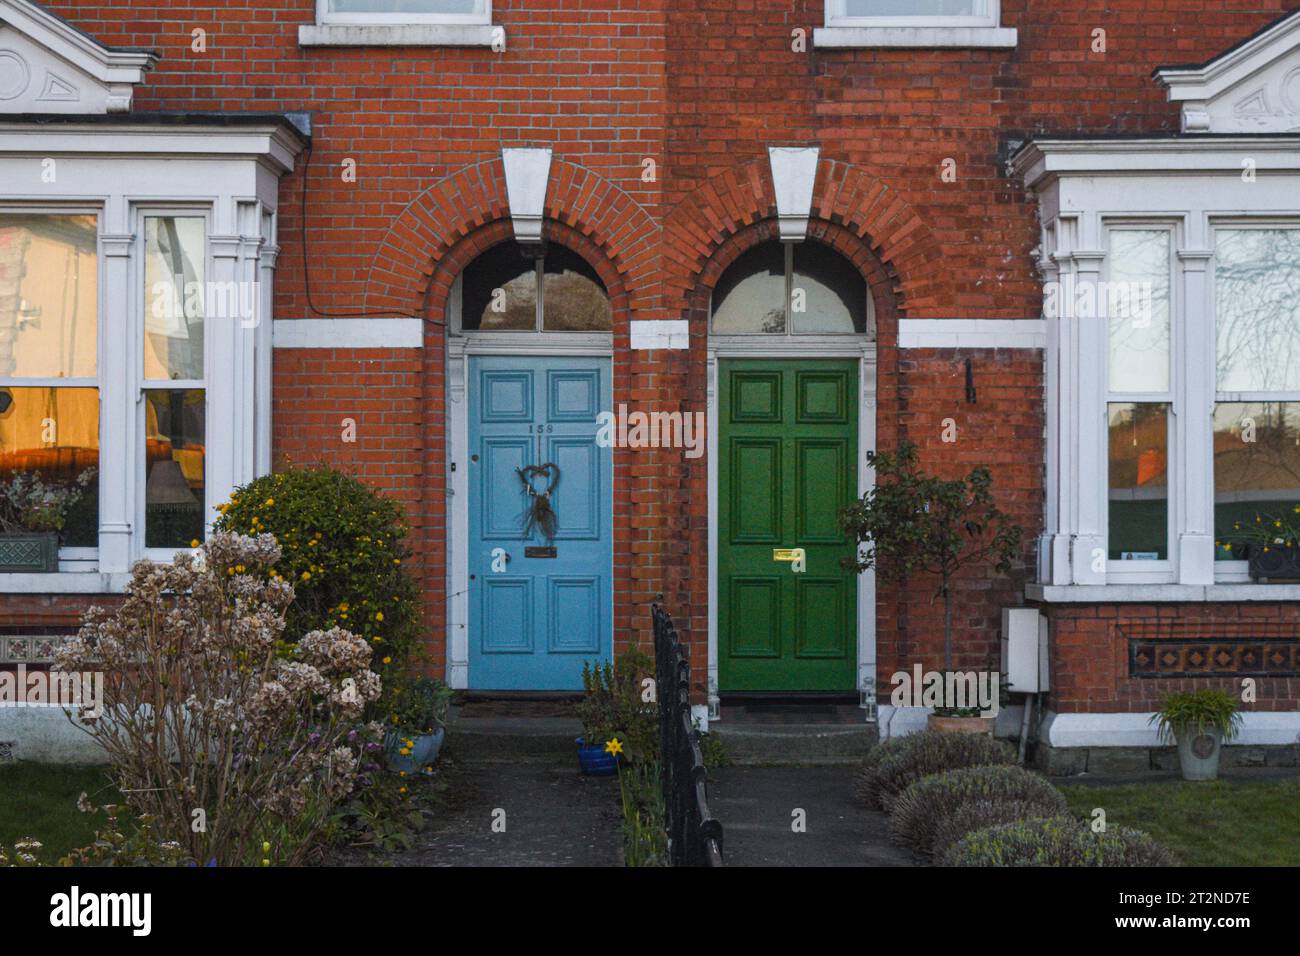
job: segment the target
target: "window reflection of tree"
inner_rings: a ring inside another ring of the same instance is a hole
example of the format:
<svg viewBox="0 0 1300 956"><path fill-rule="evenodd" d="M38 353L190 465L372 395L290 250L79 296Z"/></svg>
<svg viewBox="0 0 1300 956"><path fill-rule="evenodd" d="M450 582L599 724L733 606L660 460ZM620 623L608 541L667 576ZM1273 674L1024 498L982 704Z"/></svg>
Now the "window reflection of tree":
<svg viewBox="0 0 1300 956"><path fill-rule="evenodd" d="M1284 391L1300 389L1300 229L1241 229L1219 231L1216 252L1215 292L1218 321L1216 365L1220 391Z"/></svg>

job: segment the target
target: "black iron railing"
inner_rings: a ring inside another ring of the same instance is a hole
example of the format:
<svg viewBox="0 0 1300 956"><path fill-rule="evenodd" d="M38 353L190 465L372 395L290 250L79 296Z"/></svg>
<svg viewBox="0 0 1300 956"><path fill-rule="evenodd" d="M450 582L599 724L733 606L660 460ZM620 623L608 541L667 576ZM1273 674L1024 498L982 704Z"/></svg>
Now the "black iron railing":
<svg viewBox="0 0 1300 956"><path fill-rule="evenodd" d="M690 700L690 668L671 618L657 603L652 608L656 666L656 684L661 736L662 781L670 861L673 866L722 866L723 831L721 823L712 817L708 807L706 774L697 731L692 724Z"/></svg>

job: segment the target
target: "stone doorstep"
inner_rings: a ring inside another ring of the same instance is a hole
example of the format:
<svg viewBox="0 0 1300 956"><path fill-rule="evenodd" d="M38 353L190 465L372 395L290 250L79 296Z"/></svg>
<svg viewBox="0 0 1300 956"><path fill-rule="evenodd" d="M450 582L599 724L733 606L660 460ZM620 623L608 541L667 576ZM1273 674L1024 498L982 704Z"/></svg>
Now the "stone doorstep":
<svg viewBox="0 0 1300 956"><path fill-rule="evenodd" d="M874 724L781 723L728 723L724 720L711 725L710 734L723 744L727 756L736 764L751 765L789 766L859 762L879 738Z"/></svg>
<svg viewBox="0 0 1300 956"><path fill-rule="evenodd" d="M1054 748L1040 743L1035 747L1033 766L1050 776L1103 775L1133 775L1175 772L1180 769L1176 749L1172 747L1100 747ZM1279 768L1300 768L1300 747L1293 745L1256 745L1230 746L1222 748L1221 766L1226 769Z"/></svg>
<svg viewBox="0 0 1300 956"><path fill-rule="evenodd" d="M493 762L532 758L550 759L565 756L572 758L576 766L576 738L582 734L582 723L574 717L495 716L473 717L455 714L447 725L448 745L460 760L471 762Z"/></svg>

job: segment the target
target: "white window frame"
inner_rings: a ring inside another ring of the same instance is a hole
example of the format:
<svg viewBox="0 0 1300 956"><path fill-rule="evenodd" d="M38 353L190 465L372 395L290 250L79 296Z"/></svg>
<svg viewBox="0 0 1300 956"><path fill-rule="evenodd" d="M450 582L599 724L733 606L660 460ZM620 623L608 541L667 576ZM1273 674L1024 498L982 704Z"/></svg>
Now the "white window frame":
<svg viewBox="0 0 1300 956"><path fill-rule="evenodd" d="M483 0L485 8L482 14L453 14L386 12L354 13L331 12L329 0L317 0L317 23L321 25L374 25L387 26L408 24L419 25L473 25L490 24L492 16L491 0Z"/></svg>
<svg viewBox="0 0 1300 956"><path fill-rule="evenodd" d="M1014 48L1018 41L1018 30L1001 26L1000 0L978 0L980 14L972 16L931 15L915 16L849 16L846 0L826 0L824 25L813 30L813 47L824 49L882 48Z"/></svg>
<svg viewBox="0 0 1300 956"><path fill-rule="evenodd" d="M105 263L99 238L103 233L103 220L102 209L93 205L59 205L0 202L0 215L57 216L94 216L96 220L96 374L93 379L84 377L66 378L51 377L27 378L16 376L0 376L0 388L95 388L98 397L99 417L99 447L103 447L108 425L103 398L103 369L105 336L103 321ZM60 565L72 570L89 570L96 566L99 554L98 541L94 547L59 547ZM101 468L97 475L98 483L105 480Z"/></svg>
<svg viewBox="0 0 1300 956"><path fill-rule="evenodd" d="M847 14L848 0L826 0L826 26L831 27L954 27L995 28L1000 25L1000 0L976 0L976 7L981 12L971 16L953 16L938 14L901 17L895 16L851 16Z"/></svg>
<svg viewBox="0 0 1300 956"><path fill-rule="evenodd" d="M158 562L169 562L177 550L187 550L184 546L165 548L151 548L146 545L146 488L147 478L146 391L179 391L202 390L204 394L204 490L203 513L209 520L216 503L213 499L209 457L214 448L209 383L213 378L212 349L214 336L213 323L225 320L207 315L205 289L204 338L204 374L201 380L176 380L146 379L144 369L146 311L150 306L145 274L146 221L151 218L198 218L204 221L204 286L213 282L214 258L212 254L213 212L211 204L140 204L133 207L135 238L132 273L139 298L128 319L132 372L132 401L135 441L128 447L133 458L136 481L133 524L138 531L137 551L143 558Z"/></svg>
<svg viewBox="0 0 1300 956"><path fill-rule="evenodd" d="M1216 278L1218 235L1221 230L1268 230L1287 229L1300 231L1300 217L1255 217L1221 216L1210 220L1209 247L1216 255L1211 260L1207 281L1215 346L1210 355L1209 379L1213 390L1212 407L1222 403L1271 403L1300 404L1300 391L1269 392L1265 391L1223 391L1218 388L1216 359L1218 331L1217 283ZM1249 580L1249 562L1240 560L1221 561L1215 560L1215 579L1244 582Z"/></svg>
<svg viewBox="0 0 1300 956"><path fill-rule="evenodd" d="M1108 580L1122 583L1173 583L1175 572L1174 559L1178 537L1180 454L1176 425L1181 408L1177 398L1182 381L1181 367L1186 357L1180 328L1181 302L1175 255L1180 246L1177 222L1164 219L1135 219L1123 217L1108 217L1103 220L1105 259L1101 273L1103 283L1109 283L1112 259L1110 237L1117 231L1166 232L1169 240L1168 274L1170 293L1170 311L1169 388L1163 391L1137 392L1112 391L1110 387L1110 322L1109 309L1099 321L1105 322L1105 346L1099 359L1105 395L1101 412L1105 422L1103 433L1106 437L1107 468L1109 464L1109 405L1114 404L1164 404L1167 408L1167 494L1166 559L1142 561L1111 559L1108 544L1106 570ZM1109 481L1107 481L1107 500L1106 521L1109 526ZM1103 295L1099 291L1096 301L1100 312Z"/></svg>

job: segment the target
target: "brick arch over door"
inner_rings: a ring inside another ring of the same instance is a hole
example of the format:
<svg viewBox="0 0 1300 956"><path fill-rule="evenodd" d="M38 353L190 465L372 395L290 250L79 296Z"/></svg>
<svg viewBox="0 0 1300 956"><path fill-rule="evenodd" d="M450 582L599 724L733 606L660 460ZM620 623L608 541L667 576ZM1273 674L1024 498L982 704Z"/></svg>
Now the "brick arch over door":
<svg viewBox="0 0 1300 956"><path fill-rule="evenodd" d="M818 223L839 227L863 243L883 266L900 313L943 315L941 262L943 252L933 233L899 191L859 166L825 158L819 162L811 211L814 238ZM672 272L666 278L666 297L673 311L686 309L700 279L730 237L758 223L771 220L775 235L776 200L766 157L718 174L677 203L665 226L665 243ZM845 253L856 260L857 253Z"/></svg>
<svg viewBox="0 0 1300 956"><path fill-rule="evenodd" d="M470 240L488 245L498 240L477 232L492 223L510 224L503 162L498 157L459 169L422 192L397 216L374 256L365 285L364 310L427 317L445 301L456 273L438 267L446 256ZM553 161L544 212L549 226L563 226L592 242L613 265L624 287L647 296L654 285L654 222L644 208L617 186L583 166L558 158Z"/></svg>
<svg viewBox="0 0 1300 956"><path fill-rule="evenodd" d="M495 245L514 239L510 218L495 218L465 232L458 240L440 251L425 280L419 312L425 319L420 406L423 458L417 525L422 557L421 569L426 631L435 659L446 660L448 596L447 536L450 532L447 491L447 397L445 331L452 288L458 275L477 257ZM543 223L543 237L581 256L600 277L610 298L615 335L626 338L633 303L629 276L619 270L619 262L593 238L600 232L580 228L548 217ZM628 511L622 503L629 491L625 464L616 449L613 497L615 501L614 528L615 537L626 534ZM615 389L625 388L626 367L615 358L614 369Z"/></svg>

